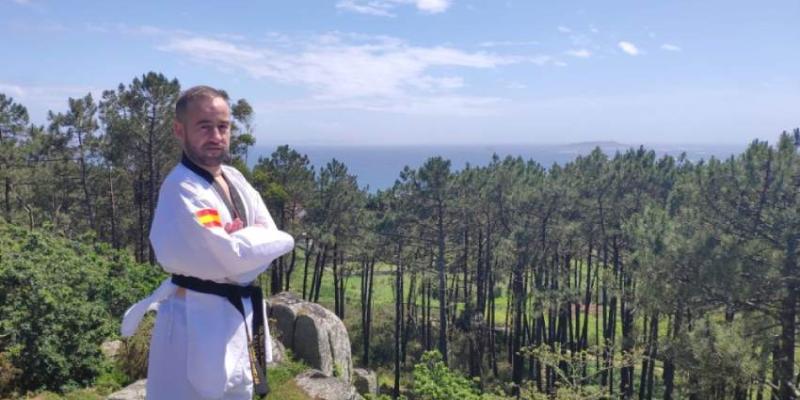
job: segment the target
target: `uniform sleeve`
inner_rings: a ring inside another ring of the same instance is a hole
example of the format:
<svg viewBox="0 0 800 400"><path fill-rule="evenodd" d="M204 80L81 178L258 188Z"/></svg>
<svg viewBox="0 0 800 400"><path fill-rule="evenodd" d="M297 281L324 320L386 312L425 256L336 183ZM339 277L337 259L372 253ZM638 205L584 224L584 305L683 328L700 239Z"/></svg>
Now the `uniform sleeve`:
<svg viewBox="0 0 800 400"><path fill-rule="evenodd" d="M294 245L293 237L272 227L252 226L227 234L219 217L214 218L215 206L202 191L204 190L189 182L183 182L174 190L164 190L161 194L151 230L150 238L157 258L166 271L211 280L217 280L254 271L291 250Z"/></svg>

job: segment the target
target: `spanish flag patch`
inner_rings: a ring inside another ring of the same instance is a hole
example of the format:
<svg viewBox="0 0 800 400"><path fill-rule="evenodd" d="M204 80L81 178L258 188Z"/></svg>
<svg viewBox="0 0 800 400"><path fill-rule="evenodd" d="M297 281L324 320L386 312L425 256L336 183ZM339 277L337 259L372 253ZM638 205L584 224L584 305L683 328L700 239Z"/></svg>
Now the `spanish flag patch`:
<svg viewBox="0 0 800 400"><path fill-rule="evenodd" d="M222 227L221 220L217 210L208 208L210 209L203 209L196 212L195 215L199 223L203 226L208 228L215 227Z"/></svg>

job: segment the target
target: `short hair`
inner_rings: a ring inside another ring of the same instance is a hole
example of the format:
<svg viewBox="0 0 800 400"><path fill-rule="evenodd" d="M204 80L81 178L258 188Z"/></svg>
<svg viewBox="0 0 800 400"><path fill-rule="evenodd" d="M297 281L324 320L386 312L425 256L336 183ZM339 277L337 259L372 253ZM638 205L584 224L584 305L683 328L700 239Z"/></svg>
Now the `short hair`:
<svg viewBox="0 0 800 400"><path fill-rule="evenodd" d="M180 120L184 117L189 106L192 101L202 98L210 99L221 98L227 101L229 97L225 91L216 89L209 86L200 85L189 88L180 94L175 106L175 118Z"/></svg>

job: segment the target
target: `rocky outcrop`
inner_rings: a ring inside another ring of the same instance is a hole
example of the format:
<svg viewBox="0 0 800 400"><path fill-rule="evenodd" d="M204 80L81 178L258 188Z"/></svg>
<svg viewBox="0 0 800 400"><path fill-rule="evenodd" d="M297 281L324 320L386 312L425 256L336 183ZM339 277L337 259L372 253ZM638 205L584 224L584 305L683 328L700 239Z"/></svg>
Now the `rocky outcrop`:
<svg viewBox="0 0 800 400"><path fill-rule="evenodd" d="M116 359L119 355L123 344L121 340L113 340L111 341L107 341L102 343L100 348L102 353L108 358L112 360Z"/></svg>
<svg viewBox="0 0 800 400"><path fill-rule="evenodd" d="M305 301L290 293L284 292L267 299L269 318L277 323L271 331L273 347L273 362L267 366L273 368L287 359L285 347L291 349L295 357L303 360L313 368L295 377L294 383L310 397L316 400L358 400L363 398L360 394L377 394L377 381L374 371L353 368L349 336L343 322L332 312L317 304ZM108 400L145 400L146 380L141 380L109 396ZM110 344L103 349L112 358L118 346Z"/></svg>
<svg viewBox="0 0 800 400"><path fill-rule="evenodd" d="M271 333L272 355L272 361L266 366L269 368L274 367L286 360L286 351L284 346L274 335L274 333Z"/></svg>
<svg viewBox="0 0 800 400"><path fill-rule="evenodd" d="M288 292L283 292L269 298L269 317L275 319L278 332L273 332L287 348L291 349L294 355L329 377L337 377L348 383L352 382L353 367L349 336L343 323L334 313L319 305L314 303L307 302Z"/></svg>
<svg viewBox="0 0 800 400"><path fill-rule="evenodd" d="M132 384L117 392L113 393L107 397L107 400L145 400L146 396L146 380L140 380Z"/></svg>
<svg viewBox="0 0 800 400"><path fill-rule="evenodd" d="M377 374L373 371L361 368L355 368L353 376L353 384L359 394L364 395L371 394L378 395Z"/></svg>
<svg viewBox="0 0 800 400"><path fill-rule="evenodd" d="M329 376L318 370L309 370L295 377L295 382L298 387L311 398L317 400L363 400L363 397L359 395L353 386L337 378Z"/></svg>

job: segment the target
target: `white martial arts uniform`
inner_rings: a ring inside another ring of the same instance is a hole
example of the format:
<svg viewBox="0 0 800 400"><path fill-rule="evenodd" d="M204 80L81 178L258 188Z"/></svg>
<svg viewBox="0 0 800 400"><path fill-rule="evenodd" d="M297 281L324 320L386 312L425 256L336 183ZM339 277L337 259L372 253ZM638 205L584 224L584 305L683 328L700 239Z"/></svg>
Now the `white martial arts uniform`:
<svg viewBox="0 0 800 400"><path fill-rule="evenodd" d="M260 196L236 169L226 166L221 167L231 192L236 191L241 201L246 227L228 235L223 227L234 220L220 194L214 188L211 176L185 157L168 175L161 188L150 235L150 239L158 261L167 272L223 283L248 284L267 268L274 259L290 251L295 243L291 236L277 229ZM183 399L251 399L253 388L245 322L238 310L224 297L187 290L184 297L175 296L178 286L167 279L147 298L127 309L122 325L122 336L131 336L147 310L158 310L151 343L148 374L147 397L152 400ZM265 352L267 361L272 361L271 341L264 314L265 328ZM252 305L249 299L243 300L248 327L252 327Z"/></svg>

